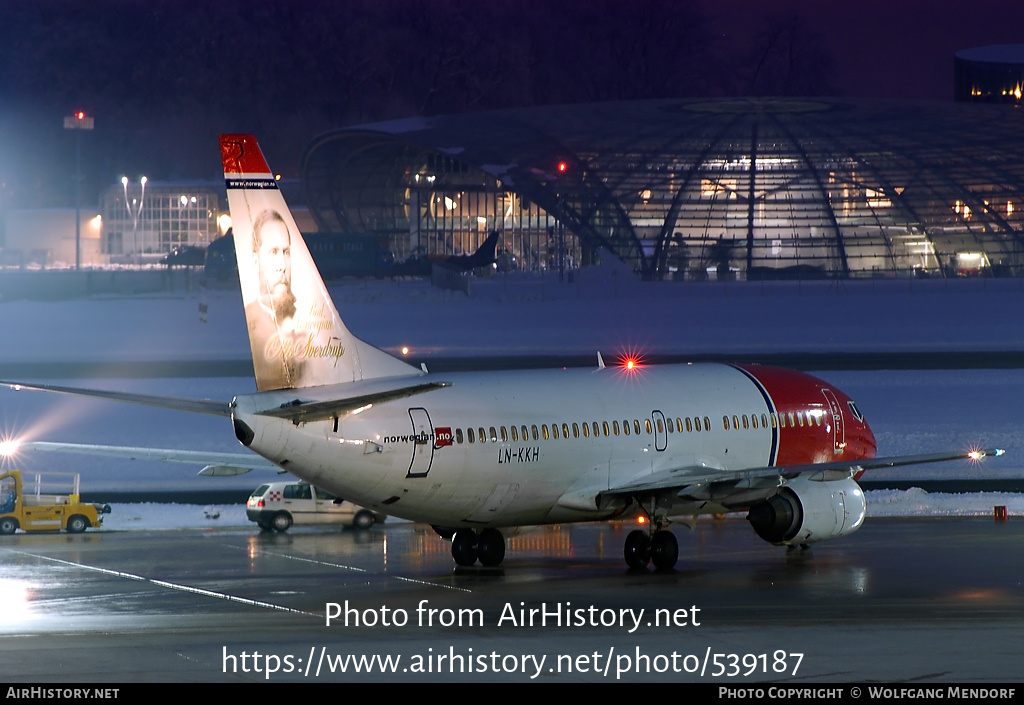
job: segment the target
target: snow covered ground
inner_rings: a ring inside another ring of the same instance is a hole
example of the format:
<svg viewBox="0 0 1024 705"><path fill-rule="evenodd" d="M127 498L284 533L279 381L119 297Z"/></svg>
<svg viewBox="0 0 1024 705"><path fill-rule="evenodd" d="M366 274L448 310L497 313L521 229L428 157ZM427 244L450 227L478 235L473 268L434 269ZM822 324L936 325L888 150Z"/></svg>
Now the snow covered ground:
<svg viewBox="0 0 1024 705"><path fill-rule="evenodd" d="M1005 506L1009 517L1024 517L1024 494L1012 493L974 493L966 494L928 493L918 487L903 491L881 490L867 491L868 517L946 517L993 516L995 506ZM244 505L208 505L157 503L114 503L110 514L105 515L102 531L200 529L230 529L241 528L258 532L256 525L247 519ZM317 526L318 530L335 531L341 529ZM391 518L389 525L402 521Z"/></svg>
<svg viewBox="0 0 1024 705"><path fill-rule="evenodd" d="M625 350L651 354L745 354L791 352L1024 351L1024 280L803 282L747 283L638 283L614 266L576 273L574 284L560 284L552 277L499 276L473 281L471 295L437 290L422 280L348 282L331 288L342 317L359 337L393 352L408 345L413 363L430 356L591 355L600 350L608 360ZM219 292L122 298L110 297L52 302L0 301L0 379L6 379L5 364L87 362L103 366L103 377L58 380L60 384L223 401L255 389L251 379L238 377L130 378L123 373L123 362L247 360L249 346L238 292ZM1024 369L845 371L815 373L856 398L877 436L880 454L918 453L977 445L1005 447L1008 455L973 468L960 463L873 473L872 478L1024 477L1024 440L1018 399L1024 398ZM0 432L24 439L241 452L227 420L107 402L2 389L0 393ZM198 478L188 466L37 454L17 459L21 469L79 471L88 491L252 489L266 477ZM940 495L870 493L871 513L991 514L993 505L1007 505L1011 514L1024 514L1018 497ZM118 505L107 527L175 528L181 511ZM216 525L249 525L240 507L224 508ZM199 318L200 299L209 307L206 323ZM204 525L202 515L187 519L189 526Z"/></svg>
<svg viewBox="0 0 1024 705"><path fill-rule="evenodd" d="M821 352L995 351L1024 350L1024 279L926 280L877 280L838 282L639 283L612 267L577 272L575 284L558 284L553 276L498 275L473 281L471 295L435 289L425 280L356 280L331 287L332 295L348 326L362 338L393 353L408 345L411 359L426 355L487 356L616 353L634 349L651 354ZM61 301L0 301L0 362L219 360L249 357L242 302L237 292L213 291L204 294L96 298ZM208 306L207 323L199 320L200 299Z"/></svg>

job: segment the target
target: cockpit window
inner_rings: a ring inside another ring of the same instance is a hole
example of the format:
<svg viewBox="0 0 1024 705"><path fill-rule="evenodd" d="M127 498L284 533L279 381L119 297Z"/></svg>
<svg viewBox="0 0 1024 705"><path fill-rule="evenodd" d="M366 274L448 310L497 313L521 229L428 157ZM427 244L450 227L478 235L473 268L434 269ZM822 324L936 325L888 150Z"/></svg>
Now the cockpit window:
<svg viewBox="0 0 1024 705"><path fill-rule="evenodd" d="M848 401L847 403L849 407L855 418L859 421L863 422L864 418L862 414L854 401Z"/></svg>

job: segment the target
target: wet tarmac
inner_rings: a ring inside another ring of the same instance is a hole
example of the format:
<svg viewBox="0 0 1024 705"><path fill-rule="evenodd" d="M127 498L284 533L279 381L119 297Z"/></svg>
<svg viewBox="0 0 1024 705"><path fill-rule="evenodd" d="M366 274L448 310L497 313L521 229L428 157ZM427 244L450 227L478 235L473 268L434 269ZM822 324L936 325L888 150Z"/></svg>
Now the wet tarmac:
<svg viewBox="0 0 1024 705"><path fill-rule="evenodd" d="M622 542L632 526L599 524L538 528L511 539L502 569L454 569L447 544L425 526L395 523L364 532L298 527L283 535L241 530L90 532L82 535L24 534L0 538L0 660L3 682L268 681L688 681L723 684L893 681L998 682L1020 679L1024 642L1024 520L946 519L870 519L856 535L790 552L761 542L742 519L700 521L692 531L677 525L681 557L676 570L666 573L628 571L622 560Z"/></svg>

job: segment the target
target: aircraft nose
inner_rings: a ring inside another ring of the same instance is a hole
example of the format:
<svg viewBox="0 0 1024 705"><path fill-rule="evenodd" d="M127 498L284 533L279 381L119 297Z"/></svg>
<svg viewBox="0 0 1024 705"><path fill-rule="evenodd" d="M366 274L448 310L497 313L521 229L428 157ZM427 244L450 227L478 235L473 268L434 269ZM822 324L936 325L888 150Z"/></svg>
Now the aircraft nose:
<svg viewBox="0 0 1024 705"><path fill-rule="evenodd" d="M860 446L859 450L861 457L868 458L875 457L877 450L877 444L873 433L866 421L863 425L863 430L859 439Z"/></svg>
<svg viewBox="0 0 1024 705"><path fill-rule="evenodd" d="M876 456L877 446L875 437L869 425L854 405L848 405L844 412L847 428L853 431L847 433L847 446L846 450L852 457L861 458L872 458Z"/></svg>

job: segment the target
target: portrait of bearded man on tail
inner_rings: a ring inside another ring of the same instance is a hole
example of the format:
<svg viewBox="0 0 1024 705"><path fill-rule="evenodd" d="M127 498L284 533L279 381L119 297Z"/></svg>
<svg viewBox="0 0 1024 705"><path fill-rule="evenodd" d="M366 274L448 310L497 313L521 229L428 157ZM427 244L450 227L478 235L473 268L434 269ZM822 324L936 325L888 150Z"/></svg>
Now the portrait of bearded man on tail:
<svg viewBox="0 0 1024 705"><path fill-rule="evenodd" d="M253 355L256 376L262 387L269 389L296 387L301 377L304 363L301 358L306 333L297 326L296 297L292 290L291 237L287 224L281 214L274 210L269 209L261 212L254 221L252 231L252 255L258 275L259 289L257 297L246 305L246 316L251 340L254 344ZM255 349L255 341L262 341L262 350Z"/></svg>

